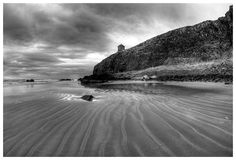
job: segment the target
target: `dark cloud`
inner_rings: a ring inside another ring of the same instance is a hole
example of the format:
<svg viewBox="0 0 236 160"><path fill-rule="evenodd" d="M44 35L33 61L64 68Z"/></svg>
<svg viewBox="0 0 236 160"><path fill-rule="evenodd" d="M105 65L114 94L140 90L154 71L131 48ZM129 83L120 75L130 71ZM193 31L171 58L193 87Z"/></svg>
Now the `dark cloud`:
<svg viewBox="0 0 236 160"><path fill-rule="evenodd" d="M63 15L57 14L47 13L43 10L37 9L37 6L31 6L20 4L4 4L4 39L5 44L12 41L20 43L20 44L35 41L39 41L55 46L65 45L74 46L79 46L88 49L92 51L103 51L107 50L107 47L111 40L106 36L106 27L97 19L95 15L91 14L86 14L91 12L89 10L84 13L82 12L75 12L71 11L71 15ZM59 8L63 13L63 8ZM60 12L60 10L57 11Z"/></svg>
<svg viewBox="0 0 236 160"><path fill-rule="evenodd" d="M128 23L132 23L138 20L141 21L148 22L153 15L156 15L156 17L162 17L162 19L165 19L169 21L175 21L184 20L185 16L184 13L186 9L186 4L105 4L107 5L101 4L88 4L89 7L96 13L106 17L111 17L117 19L121 19L127 21Z"/></svg>
<svg viewBox="0 0 236 160"><path fill-rule="evenodd" d="M124 43L128 48L147 39L172 29L187 25L191 25L209 19L215 19L220 16L223 16L228 9L229 4L136 4L3 4L3 22L4 44L4 76L9 77L19 77L23 78L38 77L64 78L77 75L77 77L87 75L92 73L93 66L105 57L116 51L116 46L120 43Z"/></svg>
<svg viewBox="0 0 236 160"><path fill-rule="evenodd" d="M32 33L31 35L30 27L21 16L16 9L14 12L14 6L5 4L4 7L3 14L3 18L4 24L3 22L4 37L4 41L6 45L9 41L10 39L11 43L13 41L18 41L22 43L26 42L30 42L33 38Z"/></svg>

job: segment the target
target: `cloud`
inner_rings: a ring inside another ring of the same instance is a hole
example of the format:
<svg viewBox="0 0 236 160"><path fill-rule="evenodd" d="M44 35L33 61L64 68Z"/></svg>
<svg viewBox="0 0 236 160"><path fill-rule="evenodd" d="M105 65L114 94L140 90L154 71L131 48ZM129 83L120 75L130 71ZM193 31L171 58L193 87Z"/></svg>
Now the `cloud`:
<svg viewBox="0 0 236 160"><path fill-rule="evenodd" d="M29 78L33 77L54 78L72 76L84 76L92 73L93 66L104 58L116 52L118 44L123 43L128 48L157 35L179 27L195 24L204 20L213 19L223 16L228 9L229 4L11 4L3 4L3 18L4 48L4 77L14 77Z"/></svg>
<svg viewBox="0 0 236 160"><path fill-rule="evenodd" d="M106 28L99 21L96 16L88 11L85 12L69 11L65 9L59 5L50 5L47 7L39 5L10 4L4 4L4 44L13 43L17 43L22 44L35 42L42 42L57 47L57 46L66 45L73 47L74 46L79 46L88 49L92 51L103 51L107 49L106 45L110 43L109 38L105 34ZM50 11L52 6L54 11ZM66 14L61 14L65 12L69 12Z"/></svg>

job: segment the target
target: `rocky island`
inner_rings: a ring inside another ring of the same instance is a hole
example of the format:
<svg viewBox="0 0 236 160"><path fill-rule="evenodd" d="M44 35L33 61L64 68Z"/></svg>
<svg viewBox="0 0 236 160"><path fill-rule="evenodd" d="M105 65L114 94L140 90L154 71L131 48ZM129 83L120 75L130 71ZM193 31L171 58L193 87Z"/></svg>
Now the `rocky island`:
<svg viewBox="0 0 236 160"><path fill-rule="evenodd" d="M223 16L214 21L208 20L193 26L188 26L170 31L152 38L129 49L121 49L122 46L118 46L118 51L100 62L94 68L93 75L84 77L80 82L99 82L100 76L103 83L107 74L107 80L112 79L140 79L144 76L151 77L148 79L163 80L192 81L222 81L231 82L233 78L232 46L233 42L233 6L229 6L229 11Z"/></svg>

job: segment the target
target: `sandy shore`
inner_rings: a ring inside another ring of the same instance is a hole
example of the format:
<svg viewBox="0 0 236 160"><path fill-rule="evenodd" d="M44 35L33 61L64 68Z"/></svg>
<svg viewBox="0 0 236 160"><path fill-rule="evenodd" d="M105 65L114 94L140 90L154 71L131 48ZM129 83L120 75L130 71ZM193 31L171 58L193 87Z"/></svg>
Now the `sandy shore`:
<svg viewBox="0 0 236 160"><path fill-rule="evenodd" d="M44 84L29 88L22 86L17 88L13 86L4 87L4 156L232 156L232 85L228 86L220 83L200 83L189 82L186 84L177 82L165 83L141 83L121 82L118 84L105 84L101 86L92 88L83 87L72 82L66 82L68 83ZM95 101L89 102L79 99L83 94L93 94L95 97Z"/></svg>

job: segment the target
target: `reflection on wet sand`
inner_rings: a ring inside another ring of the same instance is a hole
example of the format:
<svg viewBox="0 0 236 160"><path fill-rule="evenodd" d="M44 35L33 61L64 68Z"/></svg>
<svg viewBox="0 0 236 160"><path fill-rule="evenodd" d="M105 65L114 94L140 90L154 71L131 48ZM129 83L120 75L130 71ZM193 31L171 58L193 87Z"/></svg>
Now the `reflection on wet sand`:
<svg viewBox="0 0 236 160"><path fill-rule="evenodd" d="M33 88L34 87L34 83L30 83L32 84L27 84L26 87L29 88Z"/></svg>

